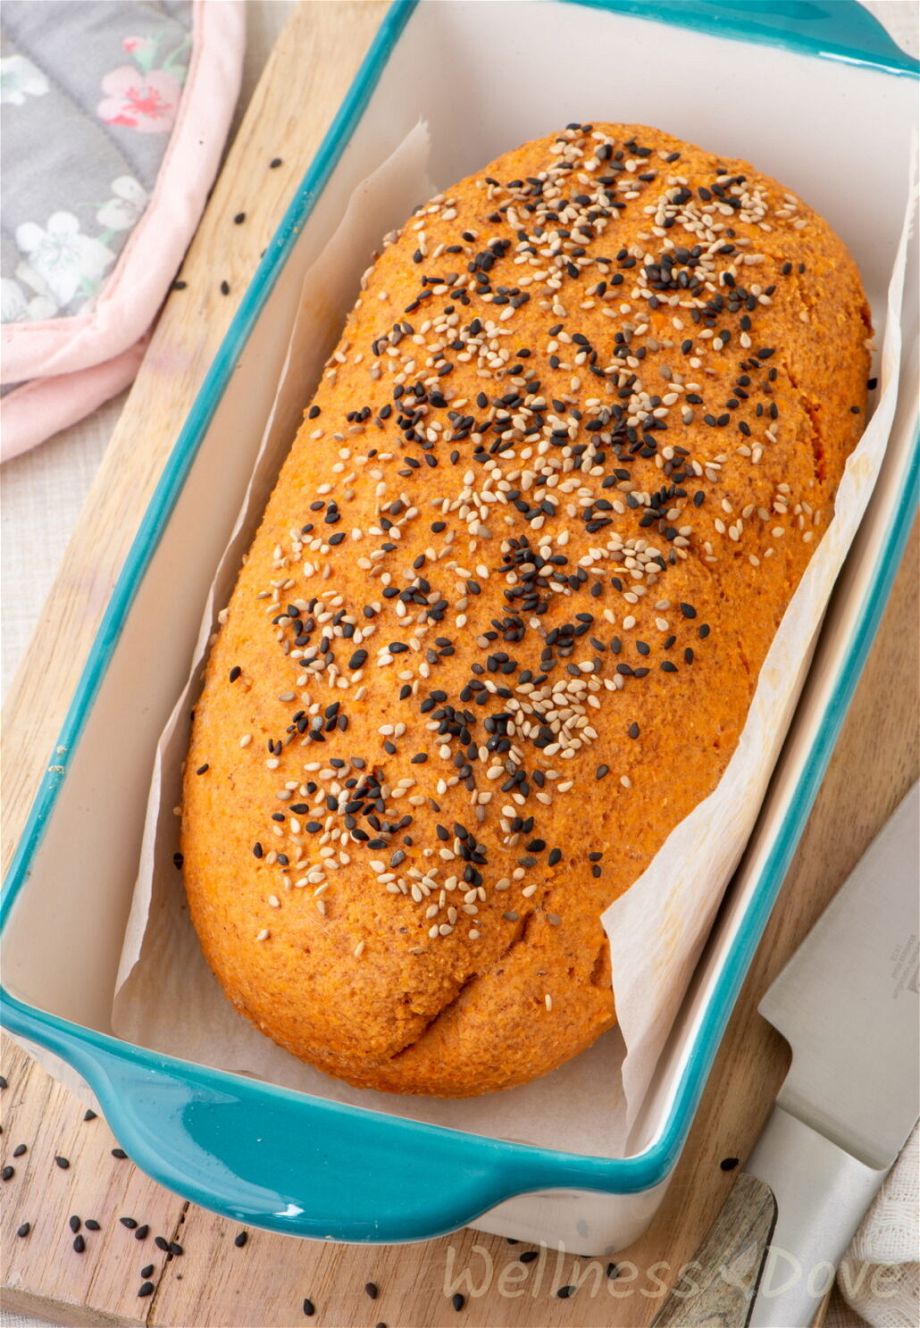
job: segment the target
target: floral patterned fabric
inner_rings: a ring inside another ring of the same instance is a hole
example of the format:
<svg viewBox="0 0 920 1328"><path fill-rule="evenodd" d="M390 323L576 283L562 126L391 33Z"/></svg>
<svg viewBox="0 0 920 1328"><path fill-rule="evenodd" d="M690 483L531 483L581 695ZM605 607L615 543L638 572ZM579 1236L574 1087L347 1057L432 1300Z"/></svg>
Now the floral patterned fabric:
<svg viewBox="0 0 920 1328"><path fill-rule="evenodd" d="M0 169L3 179L3 226L0 235L0 320L4 323L41 321L89 312L145 208L176 119L191 52L192 8L191 0L133 0L125 5L106 0L5 0L0 18Z"/></svg>

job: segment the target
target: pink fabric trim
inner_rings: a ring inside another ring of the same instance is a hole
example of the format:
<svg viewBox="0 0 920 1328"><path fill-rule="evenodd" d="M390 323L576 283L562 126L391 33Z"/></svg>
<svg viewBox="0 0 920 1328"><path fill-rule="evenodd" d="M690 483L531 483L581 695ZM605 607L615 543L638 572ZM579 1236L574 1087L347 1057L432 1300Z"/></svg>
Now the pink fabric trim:
<svg viewBox="0 0 920 1328"><path fill-rule="evenodd" d="M84 417L133 381L144 355L149 338L145 335L140 341L112 359L78 372L33 380L14 390L1 400L0 460L6 461L26 451L71 424Z"/></svg>
<svg viewBox="0 0 920 1328"><path fill-rule="evenodd" d="M130 237L92 312L74 317L4 325L0 331L2 362L0 381L7 383L72 373L113 360L135 342L152 323L199 220L210 187L216 175L240 86L245 38L245 14L243 0L194 0L192 57L175 124L146 211Z"/></svg>

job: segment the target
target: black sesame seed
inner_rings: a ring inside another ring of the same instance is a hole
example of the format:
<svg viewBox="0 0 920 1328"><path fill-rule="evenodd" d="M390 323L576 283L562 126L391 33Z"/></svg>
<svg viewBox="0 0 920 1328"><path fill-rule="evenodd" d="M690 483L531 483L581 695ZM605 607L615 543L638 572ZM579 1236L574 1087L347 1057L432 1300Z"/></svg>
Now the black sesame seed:
<svg viewBox="0 0 920 1328"><path fill-rule="evenodd" d="M81 1235L76 1235L73 1242L73 1248L76 1253L81 1254L85 1251L86 1246L84 1237Z"/></svg>
<svg viewBox="0 0 920 1328"><path fill-rule="evenodd" d="M119 1147L111 1149L111 1155L118 1160L126 1160L128 1155L124 1150Z"/></svg>
<svg viewBox="0 0 920 1328"><path fill-rule="evenodd" d="M733 1170L738 1166L740 1160L736 1157L726 1157L720 1163L720 1169L726 1172Z"/></svg>
<svg viewBox="0 0 920 1328"><path fill-rule="evenodd" d="M203 765L196 769L196 775L201 775L207 772L209 768L209 763L204 763Z"/></svg>
<svg viewBox="0 0 920 1328"><path fill-rule="evenodd" d="M568 1299L575 1293L576 1287L570 1284L561 1287L556 1291L556 1296L561 1299Z"/></svg>
<svg viewBox="0 0 920 1328"><path fill-rule="evenodd" d="M372 1300L376 1300L379 1294L379 1287L373 1282L367 1282L364 1289L368 1297Z"/></svg>
<svg viewBox="0 0 920 1328"><path fill-rule="evenodd" d="M143 1224L138 1226L134 1232L134 1238L139 1241L145 1240L149 1233L149 1225Z"/></svg>
<svg viewBox="0 0 920 1328"><path fill-rule="evenodd" d="M78 1233L82 1225L80 1217L76 1215L72 1215L69 1219L69 1225L70 1229L74 1234Z"/></svg>
<svg viewBox="0 0 920 1328"><path fill-rule="evenodd" d="M269 165L270 169L276 169L282 165L282 158L276 157L270 161Z"/></svg>
<svg viewBox="0 0 920 1328"><path fill-rule="evenodd" d="M234 224L239 225L245 221L246 217L246 212L239 212L233 217Z"/></svg>
<svg viewBox="0 0 920 1328"><path fill-rule="evenodd" d="M101 1225L96 1219L86 1219L84 1224L87 1230L93 1231L97 1231L101 1230Z"/></svg>
<svg viewBox="0 0 920 1328"><path fill-rule="evenodd" d="M154 1240L155 1246L165 1252L169 1252L169 1242L163 1237L158 1235Z"/></svg>
<svg viewBox="0 0 920 1328"><path fill-rule="evenodd" d="M615 1280L619 1275L619 1268L615 1263L611 1262L606 1265L606 1277L610 1280Z"/></svg>
<svg viewBox="0 0 920 1328"><path fill-rule="evenodd" d="M184 1247L179 1242L173 1241L169 1241L169 1252L172 1256L177 1257L184 1254Z"/></svg>
<svg viewBox="0 0 920 1328"><path fill-rule="evenodd" d="M93 1120L97 1118L97 1113L91 1109L87 1109L84 1114L83 1119L84 1122L88 1122Z"/></svg>
<svg viewBox="0 0 920 1328"><path fill-rule="evenodd" d="M316 1313L314 1303L308 1298L304 1298L302 1307L304 1315L308 1317L312 1317Z"/></svg>
<svg viewBox="0 0 920 1328"><path fill-rule="evenodd" d="M634 722L629 725L627 732L630 739L635 739L639 737L640 729L638 723Z"/></svg>
<svg viewBox="0 0 920 1328"><path fill-rule="evenodd" d="M150 1296L155 1289L152 1281L147 1280L142 1283L137 1293L139 1298Z"/></svg>
<svg viewBox="0 0 920 1328"><path fill-rule="evenodd" d="M19 1144L14 1149L12 1155L14 1158L18 1158L27 1152L27 1145L23 1144Z"/></svg>
<svg viewBox="0 0 920 1328"><path fill-rule="evenodd" d="M234 1244L237 1248L241 1248L246 1245L248 1238L248 1232L242 1229L236 1236L234 1240Z"/></svg>
<svg viewBox="0 0 920 1328"><path fill-rule="evenodd" d="M242 670L239 665L235 665L229 672L229 678L230 684L234 682L242 675Z"/></svg>
<svg viewBox="0 0 920 1328"><path fill-rule="evenodd" d="M31 1230L31 1222L26 1221L19 1226L16 1233L17 1237L24 1238L28 1236Z"/></svg>
<svg viewBox="0 0 920 1328"><path fill-rule="evenodd" d="M172 282L170 288L171 290L178 291L183 290L187 288L187 282L183 280L177 279Z"/></svg>
<svg viewBox="0 0 920 1328"><path fill-rule="evenodd" d="M15 1174L15 1169L12 1165L7 1164L0 1171L0 1180L5 1181L12 1179Z"/></svg>
<svg viewBox="0 0 920 1328"><path fill-rule="evenodd" d="M56 1155L54 1160L56 1164L60 1169L67 1170L70 1165L69 1159L60 1155Z"/></svg>
<svg viewBox="0 0 920 1328"><path fill-rule="evenodd" d="M154 1264L146 1264L141 1270L140 1274L142 1278L148 1278L152 1276L155 1268Z"/></svg>
<svg viewBox="0 0 920 1328"><path fill-rule="evenodd" d="M463 1294L458 1292L457 1292L452 1295L451 1303L454 1310L458 1312L464 1308L466 1302Z"/></svg>
<svg viewBox="0 0 920 1328"><path fill-rule="evenodd" d="M133 1217L125 1216L119 1217L119 1221L126 1229L133 1230L139 1227L137 1221Z"/></svg>
<svg viewBox="0 0 920 1328"><path fill-rule="evenodd" d="M229 295L230 291L230 286L227 280L223 279L220 283L220 290L223 295Z"/></svg>

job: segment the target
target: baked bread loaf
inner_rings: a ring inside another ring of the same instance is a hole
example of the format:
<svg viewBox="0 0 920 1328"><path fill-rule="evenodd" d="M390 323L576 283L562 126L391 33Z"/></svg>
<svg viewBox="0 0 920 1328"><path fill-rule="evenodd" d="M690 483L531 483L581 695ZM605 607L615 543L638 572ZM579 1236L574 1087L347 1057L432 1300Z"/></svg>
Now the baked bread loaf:
<svg viewBox="0 0 920 1328"><path fill-rule="evenodd" d="M182 842L188 903L206 958L233 1004L281 1047L356 1086L457 1097L519 1084L559 1066L615 1023L608 949L599 916L642 872L674 826L715 787L739 738L762 662L789 599L830 517L841 471L865 424L870 321L858 272L839 237L802 202L759 172L644 126L577 124L516 149L419 208L374 262L288 456L210 652L184 779Z"/></svg>

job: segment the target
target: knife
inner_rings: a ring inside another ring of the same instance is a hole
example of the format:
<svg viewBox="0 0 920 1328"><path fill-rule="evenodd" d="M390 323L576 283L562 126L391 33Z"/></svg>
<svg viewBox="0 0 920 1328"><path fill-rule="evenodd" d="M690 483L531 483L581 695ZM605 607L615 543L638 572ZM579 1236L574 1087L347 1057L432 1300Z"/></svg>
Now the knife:
<svg viewBox="0 0 920 1328"><path fill-rule="evenodd" d="M920 787L917 783L908 794L760 1003L759 1010L792 1046L792 1064L764 1130L691 1267L694 1274L678 1283L652 1327L719 1325L724 1328L806 1328L813 1321L857 1226L920 1115L920 1040L918 1036L918 979Z"/></svg>

